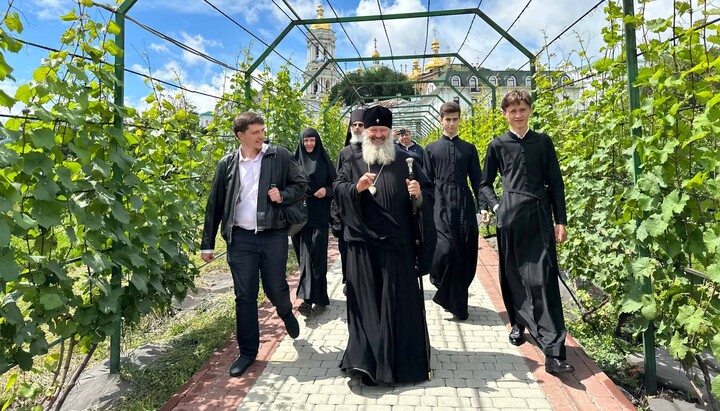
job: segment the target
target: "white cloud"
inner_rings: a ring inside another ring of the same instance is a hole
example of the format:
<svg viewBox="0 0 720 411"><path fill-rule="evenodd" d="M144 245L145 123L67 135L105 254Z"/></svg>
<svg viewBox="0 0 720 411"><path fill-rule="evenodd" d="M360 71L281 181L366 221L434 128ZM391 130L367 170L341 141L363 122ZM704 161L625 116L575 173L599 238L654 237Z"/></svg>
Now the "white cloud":
<svg viewBox="0 0 720 411"><path fill-rule="evenodd" d="M70 0L35 0L31 2L32 8L32 12L36 14L39 20L58 20L60 16L66 14L71 11L76 3Z"/></svg>
<svg viewBox="0 0 720 411"><path fill-rule="evenodd" d="M165 63L161 69L151 71L144 67L137 64L131 66L133 70L150 75L154 78L178 85L192 91L185 91L165 84L161 84L164 89L162 95L173 96L179 93L184 93L187 100L200 112L211 111L225 92L230 92L230 79L233 73L223 71L210 74L207 80L201 80L187 70L177 61L172 60ZM135 98L131 97L126 98L126 103L134 107L132 104L139 104L140 109L147 106L144 102L144 96ZM252 86L256 90L261 87L255 79ZM150 90L145 90L148 95Z"/></svg>
<svg viewBox="0 0 720 411"><path fill-rule="evenodd" d="M205 54L210 54L206 51L208 47L217 48L221 48L222 44L221 42L204 38L202 34L192 35L182 31L180 34L182 42L193 49ZM183 60L189 64L194 65L203 62L210 64L207 60L202 57L187 51L183 51Z"/></svg>
<svg viewBox="0 0 720 411"><path fill-rule="evenodd" d="M160 53L169 53L169 49L165 44L151 43L149 47L150 50Z"/></svg>

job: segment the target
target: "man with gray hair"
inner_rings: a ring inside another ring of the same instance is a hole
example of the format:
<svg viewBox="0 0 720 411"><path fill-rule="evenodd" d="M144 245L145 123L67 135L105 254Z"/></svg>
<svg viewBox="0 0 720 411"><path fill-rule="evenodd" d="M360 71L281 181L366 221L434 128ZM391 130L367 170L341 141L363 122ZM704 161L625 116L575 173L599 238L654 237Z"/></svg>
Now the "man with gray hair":
<svg viewBox="0 0 720 411"><path fill-rule="evenodd" d="M365 129L361 155L354 155L343 163L333 186L340 216L345 225L343 235L347 245L347 318L349 333L348 343L340 366L344 371L360 371L362 381L365 385L408 383L426 380L429 376L429 346L424 315L424 302L417 277L426 273L435 245L432 216L433 204L432 184L425 176L418 164L406 162L411 156L395 149L391 136L392 114L388 108L377 106L365 110L364 121Z"/></svg>

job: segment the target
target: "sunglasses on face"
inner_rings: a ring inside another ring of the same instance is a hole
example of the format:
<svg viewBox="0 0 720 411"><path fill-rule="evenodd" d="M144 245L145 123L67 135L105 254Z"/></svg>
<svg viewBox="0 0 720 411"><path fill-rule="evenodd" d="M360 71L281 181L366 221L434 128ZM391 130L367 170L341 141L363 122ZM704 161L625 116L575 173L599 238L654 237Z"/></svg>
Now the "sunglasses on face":
<svg viewBox="0 0 720 411"><path fill-rule="evenodd" d="M352 126L355 127L363 127L364 125L364 123L353 123Z"/></svg>

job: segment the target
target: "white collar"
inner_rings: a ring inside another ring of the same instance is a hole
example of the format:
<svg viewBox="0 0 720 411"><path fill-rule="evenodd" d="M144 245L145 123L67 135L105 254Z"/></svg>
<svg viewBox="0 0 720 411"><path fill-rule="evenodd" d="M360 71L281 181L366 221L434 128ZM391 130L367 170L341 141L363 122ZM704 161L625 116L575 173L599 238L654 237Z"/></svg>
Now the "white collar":
<svg viewBox="0 0 720 411"><path fill-rule="evenodd" d="M527 134L530 130L529 128L521 135L517 132L511 128L510 127L510 132L517 136L518 138L523 139L524 139Z"/></svg>

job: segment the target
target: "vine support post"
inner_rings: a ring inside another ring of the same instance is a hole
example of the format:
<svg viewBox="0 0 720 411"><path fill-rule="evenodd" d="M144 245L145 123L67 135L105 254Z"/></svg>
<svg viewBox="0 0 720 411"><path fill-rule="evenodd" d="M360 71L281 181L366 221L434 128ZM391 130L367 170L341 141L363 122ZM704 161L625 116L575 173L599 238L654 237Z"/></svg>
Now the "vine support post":
<svg viewBox="0 0 720 411"><path fill-rule="evenodd" d="M125 114L123 109L124 105L124 77L125 61L124 57L125 45L125 13L134 5L137 0L124 0L122 4L117 8L114 14L114 18L115 22L119 28L119 33L115 35L115 42L117 46L121 51L114 59L114 72L117 82L114 88L114 108L115 112L113 123L117 136L122 136L124 132L124 120ZM121 338L121 311L120 302L116 301L116 313L113 323L113 330L111 336L109 370L111 374L118 374L120 370ZM122 269L114 265L112 269L111 282L111 286L113 290L119 290L122 286ZM113 181L122 181L122 171L117 164L113 164ZM122 201L122 194L116 194L116 201ZM121 245L116 243L111 246L116 251ZM111 144L117 144L117 142L111 142Z"/></svg>
<svg viewBox="0 0 720 411"><path fill-rule="evenodd" d="M625 31L625 48L628 84L630 117L632 120L632 113L640 107L640 100L639 91L635 84L638 72L636 36L635 32L636 27L633 21L634 11L634 0L623 0L623 13L626 17L624 25ZM657 394L657 376L656 369L654 324L650 322L643 334L645 384L648 395L653 395ZM633 181L636 186L640 173L640 159L636 148L633 153ZM649 277L644 277L642 286L643 292L649 295L652 291L652 285ZM632 139L636 140L642 138L642 127L632 127ZM647 256L649 252L643 247L639 245L638 250L639 256ZM637 219L638 226L643 217Z"/></svg>
<svg viewBox="0 0 720 411"><path fill-rule="evenodd" d="M252 79L250 70L246 72L245 89L245 97L248 107L250 107L252 102L252 92L251 85Z"/></svg>
<svg viewBox="0 0 720 411"><path fill-rule="evenodd" d="M529 68L530 73L531 83L531 98L534 103L537 99L537 93L535 80L536 70L536 62L535 58L531 58L529 62L530 70Z"/></svg>

